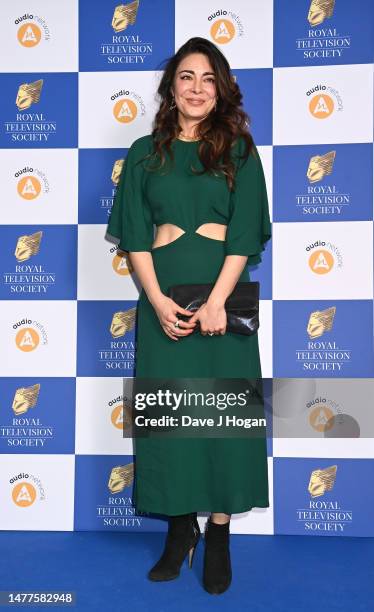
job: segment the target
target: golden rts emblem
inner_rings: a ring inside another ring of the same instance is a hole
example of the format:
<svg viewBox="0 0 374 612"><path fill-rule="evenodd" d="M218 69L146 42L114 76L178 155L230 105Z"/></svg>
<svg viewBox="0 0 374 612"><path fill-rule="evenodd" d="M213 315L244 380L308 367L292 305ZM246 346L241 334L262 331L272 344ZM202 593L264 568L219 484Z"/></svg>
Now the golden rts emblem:
<svg viewBox="0 0 374 612"><path fill-rule="evenodd" d="M28 410L36 405L38 398L40 388L40 384L36 384L29 387L24 388L22 387L17 389L15 393L12 405L12 409L15 415L19 415L28 412Z"/></svg>
<svg viewBox="0 0 374 612"><path fill-rule="evenodd" d="M132 307L127 311L119 311L114 313L110 328L110 332L113 338L117 338L122 336L126 334L126 332L131 331L135 327L136 313L136 307Z"/></svg>
<svg viewBox="0 0 374 612"><path fill-rule="evenodd" d="M320 181L326 176L331 174L333 169L334 160L335 160L336 151L331 151L322 156L318 155L311 157L308 168L307 173L307 177L310 183L314 183Z"/></svg>
<svg viewBox="0 0 374 612"><path fill-rule="evenodd" d="M321 24L326 19L332 16L335 4L335 0L312 0L310 6L307 19L311 26L316 26Z"/></svg>
<svg viewBox="0 0 374 612"><path fill-rule="evenodd" d="M121 159L115 160L112 171L111 178L112 181L115 186L118 186L120 179L121 173L124 166L124 160L123 158Z"/></svg>
<svg viewBox="0 0 374 612"><path fill-rule="evenodd" d="M307 332L310 339L314 339L320 337L326 332L332 329L333 322L336 310L335 305L323 311L315 311L311 313L307 327Z"/></svg>
<svg viewBox="0 0 374 612"><path fill-rule="evenodd" d="M124 30L130 25L134 25L136 20L137 13L139 5L139 0L135 0L126 5L122 4L115 7L111 25L116 33Z"/></svg>
<svg viewBox="0 0 374 612"><path fill-rule="evenodd" d="M24 110L29 108L33 104L39 102L42 87L43 83L43 79L41 79L31 83L24 83L20 85L18 91L16 99L16 104L19 110Z"/></svg>
<svg viewBox="0 0 374 612"><path fill-rule="evenodd" d="M135 464L131 463L123 466L117 466L112 469L109 479L108 483L108 487L111 493L117 493L123 491L123 489L132 485L134 478L134 465Z"/></svg>
<svg viewBox="0 0 374 612"><path fill-rule="evenodd" d="M18 262L22 262L29 259L31 256L36 255L39 251L41 239L43 232L39 231L33 234L20 236L18 239L16 247L14 254Z"/></svg>
<svg viewBox="0 0 374 612"><path fill-rule="evenodd" d="M336 477L337 465L334 465L327 468L314 470L311 474L308 489L312 497L316 497L324 495L326 491L328 491L332 489L334 485Z"/></svg>

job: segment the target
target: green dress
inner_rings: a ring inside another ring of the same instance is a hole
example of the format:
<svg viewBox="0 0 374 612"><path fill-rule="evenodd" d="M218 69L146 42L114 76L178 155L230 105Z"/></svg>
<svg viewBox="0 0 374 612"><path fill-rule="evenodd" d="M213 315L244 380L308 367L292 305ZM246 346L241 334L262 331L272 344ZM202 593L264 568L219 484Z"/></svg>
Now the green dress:
<svg viewBox="0 0 374 612"><path fill-rule="evenodd" d="M248 255L248 264L261 263L261 254L271 234L267 194L263 168L257 149L244 162L237 159L236 191L230 194L224 175L210 174L194 175L190 168L203 169L198 156L199 141L188 142L177 139L173 141L174 164L167 155L168 165L157 172L147 172L145 161L137 162L153 149L151 134L136 139L129 149L120 178L108 226L108 233L119 239L118 248L124 251L149 251L152 255L155 270L162 292L174 284L215 282L227 255ZM138 512L173 515L196 511L205 512L241 513L256 507L269 507L266 438L202 438L156 439L138 437L134 440L135 466L134 504ZM135 376L144 377L239 378L262 378L257 334L248 336L227 332L223 335L204 336L198 331L176 341L166 335L143 288L138 299ZM186 232L170 243L153 249L154 227L171 222ZM224 241L203 236L194 230L208 221L228 225ZM232 148L233 154L243 152L243 141L241 137ZM238 281L249 281L249 268L245 267Z"/></svg>

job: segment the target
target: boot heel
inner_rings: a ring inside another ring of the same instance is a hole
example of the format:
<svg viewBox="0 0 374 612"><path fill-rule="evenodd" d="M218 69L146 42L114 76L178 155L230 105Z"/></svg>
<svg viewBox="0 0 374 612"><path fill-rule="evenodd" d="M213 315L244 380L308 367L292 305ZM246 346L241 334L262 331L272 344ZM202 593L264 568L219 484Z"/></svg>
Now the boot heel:
<svg viewBox="0 0 374 612"><path fill-rule="evenodd" d="M188 565L190 569L192 568L192 564L195 551L197 544L197 542L189 551Z"/></svg>
<svg viewBox="0 0 374 612"><path fill-rule="evenodd" d="M173 516L169 517L169 528L164 547L164 550L160 558L148 573L148 579L155 581L161 581L176 579L179 575L182 564L188 553L188 564L191 569L195 550L201 535L196 512L183 515Z"/></svg>

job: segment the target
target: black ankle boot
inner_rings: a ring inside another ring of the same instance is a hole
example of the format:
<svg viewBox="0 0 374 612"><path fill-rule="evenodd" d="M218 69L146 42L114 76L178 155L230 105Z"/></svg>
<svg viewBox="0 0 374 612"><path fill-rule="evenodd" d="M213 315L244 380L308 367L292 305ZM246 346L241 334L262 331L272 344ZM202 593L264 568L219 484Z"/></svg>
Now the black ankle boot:
<svg viewBox="0 0 374 612"><path fill-rule="evenodd" d="M189 567L192 568L192 562L195 549L201 535L196 512L182 515L170 516L168 530L164 550L159 560L151 569L148 574L149 579L155 581L160 581L171 580L179 576L181 566L188 552L189 552Z"/></svg>
<svg viewBox="0 0 374 612"><path fill-rule="evenodd" d="M203 585L205 590L212 594L219 594L225 591L230 585L232 578L232 572L229 546L230 524L230 520L225 524L216 524L209 518L206 524L205 537L204 563L203 572Z"/></svg>

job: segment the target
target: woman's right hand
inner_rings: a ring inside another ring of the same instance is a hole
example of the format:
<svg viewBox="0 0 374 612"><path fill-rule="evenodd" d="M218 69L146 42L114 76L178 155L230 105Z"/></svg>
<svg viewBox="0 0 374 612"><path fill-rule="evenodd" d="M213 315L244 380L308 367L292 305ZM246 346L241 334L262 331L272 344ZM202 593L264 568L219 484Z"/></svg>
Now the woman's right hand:
<svg viewBox="0 0 374 612"><path fill-rule="evenodd" d="M189 335L193 332L196 326L196 323L192 323L179 320L179 326L175 328L174 324L178 318L176 313L192 316L192 312L179 306L176 302L164 294L154 305L154 308L164 332L172 339L177 341L181 337Z"/></svg>

